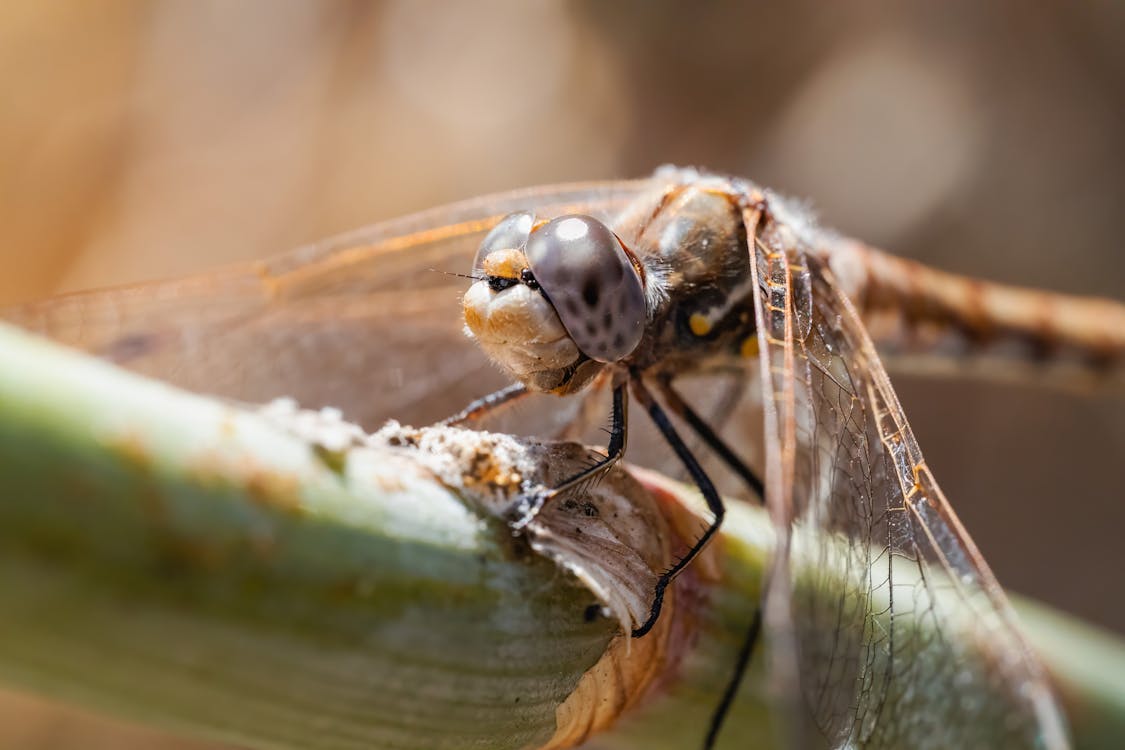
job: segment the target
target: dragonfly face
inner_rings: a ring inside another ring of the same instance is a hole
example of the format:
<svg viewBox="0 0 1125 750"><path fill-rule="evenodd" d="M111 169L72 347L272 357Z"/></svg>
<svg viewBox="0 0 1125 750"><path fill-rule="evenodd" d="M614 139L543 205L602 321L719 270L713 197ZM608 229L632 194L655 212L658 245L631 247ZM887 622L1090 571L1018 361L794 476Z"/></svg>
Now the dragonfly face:
<svg viewBox="0 0 1125 750"><path fill-rule="evenodd" d="M478 280L462 299L468 332L496 362L531 390L565 395L579 390L608 365L673 375L707 369L710 363L757 352L751 304L751 275L737 193L706 187L684 186L641 198L616 227L627 240L594 217L568 214L543 222L528 210L507 215L483 240L473 266ZM655 197L655 210L645 210Z"/></svg>
<svg viewBox="0 0 1125 750"><path fill-rule="evenodd" d="M643 268L604 224L593 217L577 215L562 216L536 226L531 213L523 212L506 217L483 241L474 271L484 275L463 298L466 327L495 360L531 389L565 394L579 389L601 370L602 364L626 360L641 340L647 315Z"/></svg>

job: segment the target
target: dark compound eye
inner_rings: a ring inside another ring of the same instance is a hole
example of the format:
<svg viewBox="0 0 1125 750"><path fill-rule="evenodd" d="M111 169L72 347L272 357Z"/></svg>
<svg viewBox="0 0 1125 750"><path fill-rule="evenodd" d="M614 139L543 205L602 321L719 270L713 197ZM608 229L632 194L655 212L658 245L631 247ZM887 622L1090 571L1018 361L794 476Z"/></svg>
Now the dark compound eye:
<svg viewBox="0 0 1125 750"><path fill-rule="evenodd" d="M522 249L530 234L534 221L534 215L530 212L517 212L507 216L498 223L483 239L474 260L473 269L473 274L479 274L482 268L485 257L496 250L513 249Z"/></svg>
<svg viewBox="0 0 1125 750"><path fill-rule="evenodd" d="M601 222L589 216L571 215L556 218L536 230L527 240L525 251L530 268L572 339L586 356L601 362L613 362L623 359L635 349L642 336L647 315L645 296L642 282L616 236Z"/></svg>

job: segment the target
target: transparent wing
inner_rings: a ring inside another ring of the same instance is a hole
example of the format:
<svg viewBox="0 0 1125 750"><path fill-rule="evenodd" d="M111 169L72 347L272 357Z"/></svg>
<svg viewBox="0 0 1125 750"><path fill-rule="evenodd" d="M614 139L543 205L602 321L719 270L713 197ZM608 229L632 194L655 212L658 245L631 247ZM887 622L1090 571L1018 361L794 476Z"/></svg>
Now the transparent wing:
<svg viewBox="0 0 1125 750"><path fill-rule="evenodd" d="M759 294L757 315L766 405L767 500L781 535L781 558L775 563L766 610L774 643L793 650L776 665L785 686L802 694L809 718L830 747L901 748L1066 748L1062 717L1039 666L1020 635L1004 595L927 468L885 372L856 313L821 259L805 255L783 228L772 225L759 236L755 262Z"/></svg>
<svg viewBox="0 0 1125 750"><path fill-rule="evenodd" d="M570 212L589 213L608 220L652 180L551 186L484 197L393 220L264 261L181 279L69 295L4 310L0 317L137 371L189 389L256 403L288 395L305 407L336 406L351 419L371 427L389 416L424 423L446 416L505 381L463 333L460 299L469 281L442 272L468 274L479 239L501 216L530 207L547 216Z"/></svg>

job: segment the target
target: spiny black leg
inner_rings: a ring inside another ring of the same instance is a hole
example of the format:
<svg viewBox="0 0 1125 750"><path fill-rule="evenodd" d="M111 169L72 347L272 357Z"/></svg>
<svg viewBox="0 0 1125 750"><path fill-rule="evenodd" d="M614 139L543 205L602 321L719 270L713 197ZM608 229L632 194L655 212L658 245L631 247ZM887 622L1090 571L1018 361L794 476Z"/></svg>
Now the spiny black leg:
<svg viewBox="0 0 1125 750"><path fill-rule="evenodd" d="M708 732L704 742L703 750L712 750L748 667L755 646L760 634L762 619L762 609L760 605L756 610L737 657L734 669L731 677L728 681L720 702L712 714Z"/></svg>
<svg viewBox="0 0 1125 750"><path fill-rule="evenodd" d="M658 382L658 386L669 408L684 420L718 457L745 482L760 503L764 503L764 485L757 475L747 466L693 409L684 401L667 380L663 379Z"/></svg>
<svg viewBox="0 0 1125 750"><path fill-rule="evenodd" d="M696 433L748 486L760 502L764 502L764 485L757 476L680 396L666 379L662 379L657 382L669 408L688 423ZM733 669L726 685L721 699L712 715L703 750L712 750L748 667L761 630L762 610L760 605L756 610L742 644ZM705 543L707 534L700 542Z"/></svg>
<svg viewBox="0 0 1125 750"><path fill-rule="evenodd" d="M623 456L627 443L627 413L628 403L625 383L615 387L613 391L613 402L609 441L606 455L584 469L549 490L521 500L514 512L515 518L511 524L513 531L519 532L534 519L546 502L562 493L588 481L595 479L613 466Z"/></svg>
<svg viewBox="0 0 1125 750"><path fill-rule="evenodd" d="M654 598L648 619L631 633L633 637L640 637L648 633L655 624L659 616L666 588L704 548L719 528L725 514L725 507L712 482L677 433L663 409L655 402L639 377L634 377L631 381L634 394L646 409L655 424L684 465L702 494L713 516L713 521L686 554L659 578L655 587Z"/></svg>
<svg viewBox="0 0 1125 750"><path fill-rule="evenodd" d="M438 423L442 426L453 426L469 421L478 419L496 410L529 394L528 388L521 383L515 383L471 402L464 410Z"/></svg>

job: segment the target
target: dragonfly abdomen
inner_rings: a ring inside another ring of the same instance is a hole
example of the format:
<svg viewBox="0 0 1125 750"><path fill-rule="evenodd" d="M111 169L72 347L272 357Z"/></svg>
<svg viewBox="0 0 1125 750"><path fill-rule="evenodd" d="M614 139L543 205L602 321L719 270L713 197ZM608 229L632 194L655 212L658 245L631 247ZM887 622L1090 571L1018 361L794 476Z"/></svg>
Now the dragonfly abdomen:
<svg viewBox="0 0 1125 750"><path fill-rule="evenodd" d="M854 241L839 240L827 251L831 268L858 311L878 349L895 369L925 373L982 375L1002 379L1042 378L1064 386L1097 387L1125 387L1125 305L1106 299L1081 298L962 277L877 251Z"/></svg>

